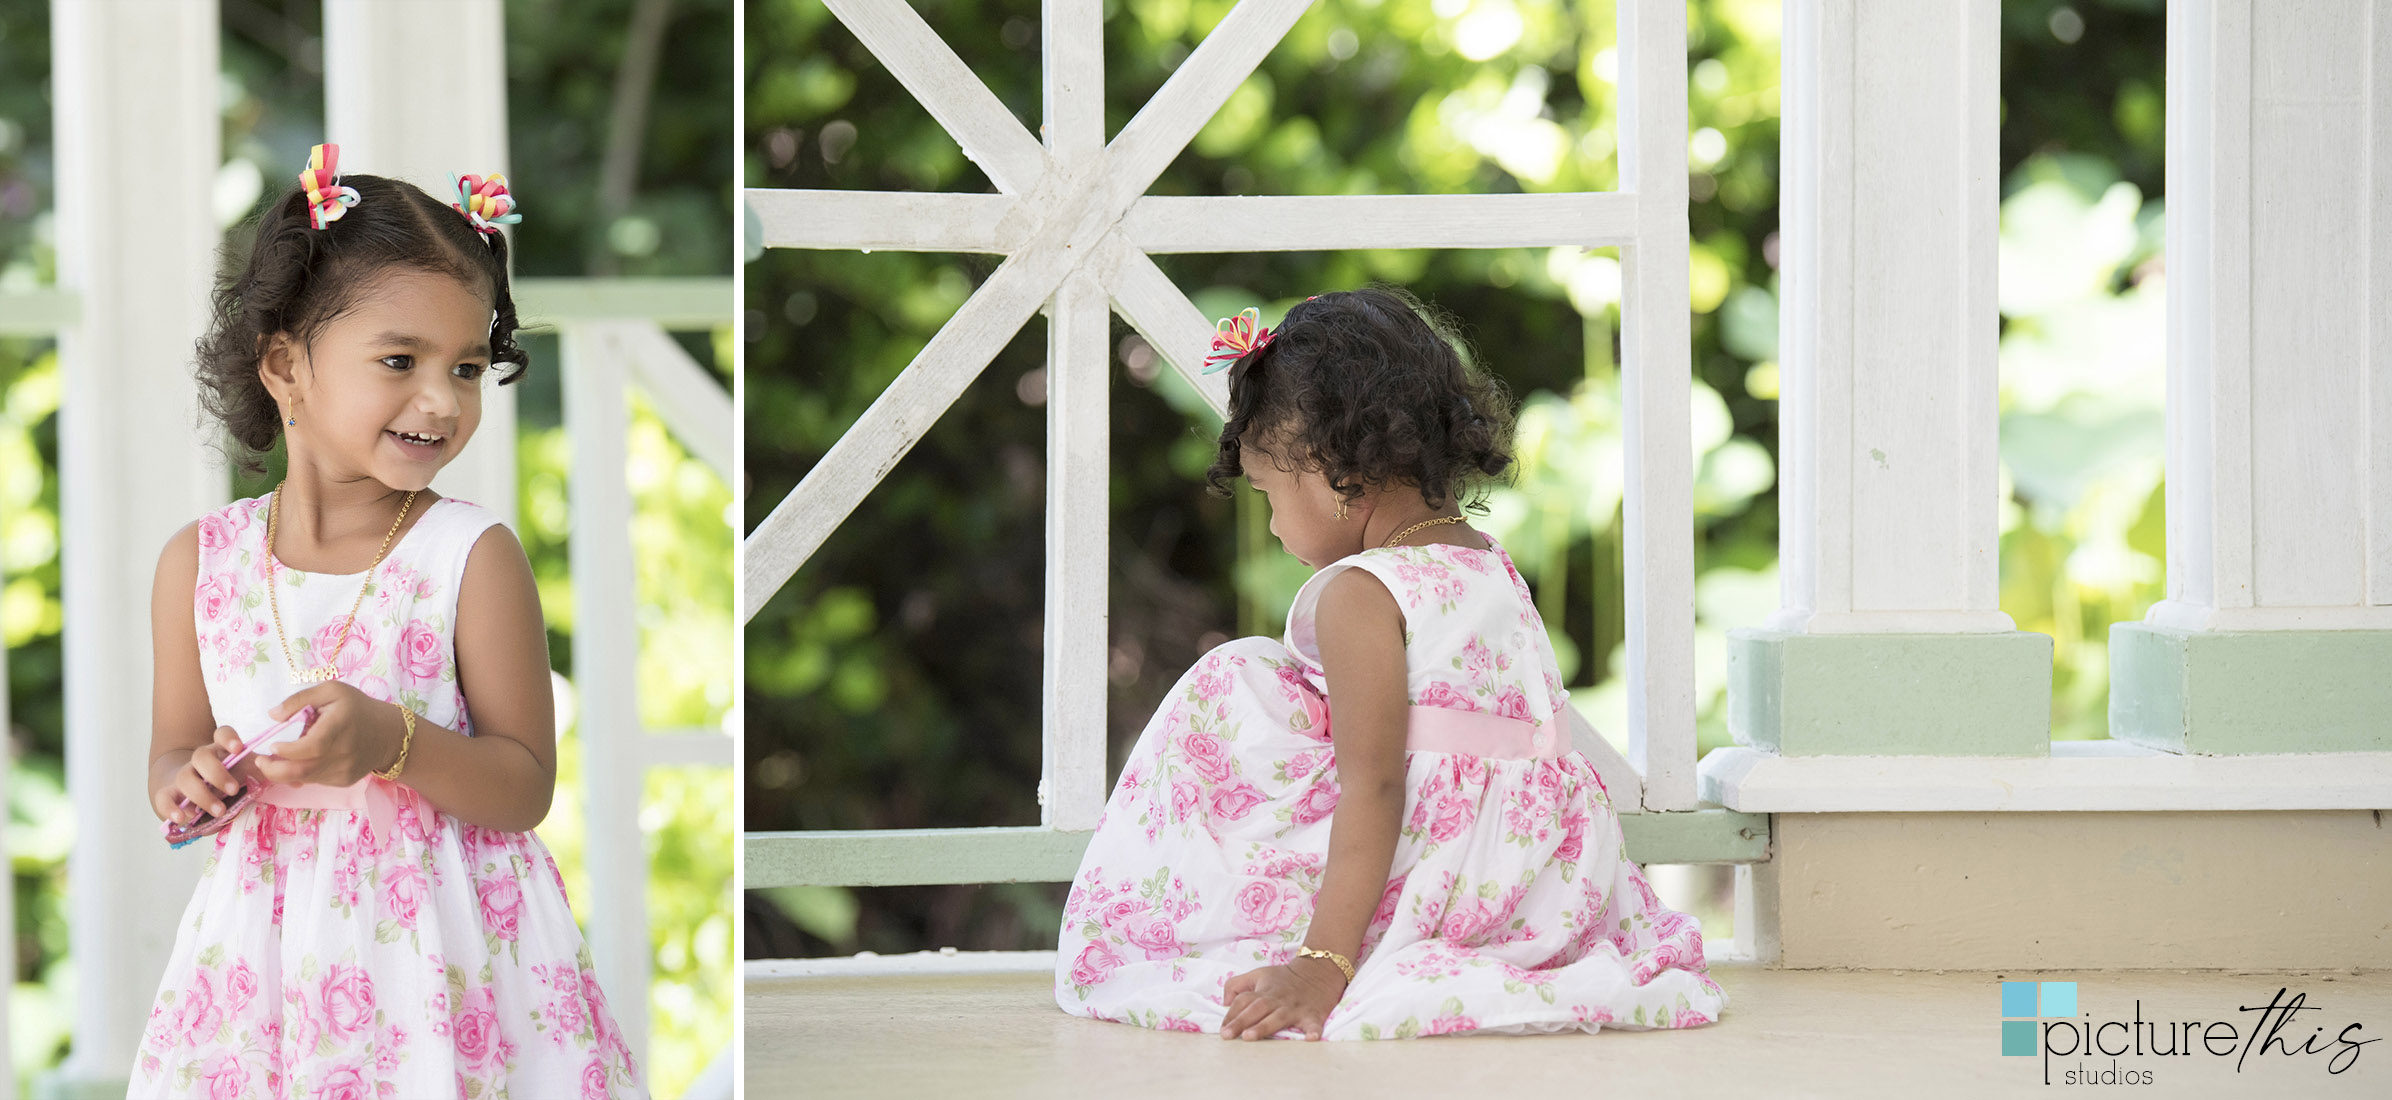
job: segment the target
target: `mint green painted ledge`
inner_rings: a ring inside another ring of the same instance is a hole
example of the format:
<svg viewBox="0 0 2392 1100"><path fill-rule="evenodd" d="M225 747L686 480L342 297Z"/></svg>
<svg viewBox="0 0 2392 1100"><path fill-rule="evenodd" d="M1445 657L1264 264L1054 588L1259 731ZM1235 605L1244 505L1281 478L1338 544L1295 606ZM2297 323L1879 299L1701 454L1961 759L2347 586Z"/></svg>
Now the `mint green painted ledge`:
<svg viewBox="0 0 2392 1100"><path fill-rule="evenodd" d="M93 1079L70 1078L61 1073L53 1073L36 1079L30 1091L35 1100L120 1100L128 1094L130 1083L129 1076L106 1077Z"/></svg>
<svg viewBox="0 0 2392 1100"><path fill-rule="evenodd" d="M1800 634L1741 628L1728 632L1728 726L1736 742L1787 756L1856 755L2044 756L2049 752L2053 640L2047 635L2029 632L1966 634Z"/></svg>
<svg viewBox="0 0 2392 1100"><path fill-rule="evenodd" d="M526 327L540 328L561 322L648 319L668 329L703 329L731 325L733 281L726 277L655 277L651 278L524 278L515 280L511 287L518 314Z"/></svg>
<svg viewBox="0 0 2392 1100"><path fill-rule="evenodd" d="M2298 753L2392 750L2392 631L2336 630L2218 632L2190 631L2134 622L2113 624L2110 637L2111 689L2109 718L2113 738L2173 751L2200 754Z"/></svg>
<svg viewBox="0 0 2392 1100"><path fill-rule="evenodd" d="M744 842L744 886L750 889L802 885L872 886L1012 882L1068 882L1074 878L1092 832L1025 828L997 828L749 833ZM1769 823L1767 815L1741 813L1715 807L1685 812L1622 814L1626 851L1639 864L1712 863L1756 863L1768 859Z"/></svg>

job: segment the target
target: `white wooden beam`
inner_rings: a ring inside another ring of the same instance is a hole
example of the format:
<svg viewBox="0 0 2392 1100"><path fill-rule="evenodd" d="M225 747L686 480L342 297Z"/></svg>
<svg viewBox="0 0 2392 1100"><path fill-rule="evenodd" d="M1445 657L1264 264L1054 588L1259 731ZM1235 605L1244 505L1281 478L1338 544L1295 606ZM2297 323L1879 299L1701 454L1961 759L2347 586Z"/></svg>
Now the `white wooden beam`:
<svg viewBox="0 0 2392 1100"><path fill-rule="evenodd" d="M586 913L591 951L602 987L614 992L608 1001L635 1057L646 1064L652 966L646 894L648 867L639 819L644 787L637 668L639 645L636 582L630 535L633 502L626 478L628 425L626 353L607 330L574 326L561 333L564 415L571 452L568 480L571 528L568 546L574 605L573 681L578 699L574 709L582 756L582 798L592 900Z"/></svg>
<svg viewBox="0 0 2392 1100"><path fill-rule="evenodd" d="M960 144L965 156L979 166L999 189L1010 194L1026 194L1035 188L1048 171L1047 155L1016 118L904 0L826 0L827 6Z"/></svg>
<svg viewBox="0 0 2392 1100"><path fill-rule="evenodd" d="M734 767L735 743L732 735L720 729L696 729L668 732L650 731L641 741L641 762L643 767L658 767L699 765L729 769Z"/></svg>
<svg viewBox="0 0 2392 1100"><path fill-rule="evenodd" d="M1043 249L1009 257L974 293L806 476L744 540L743 622L752 618L875 485L891 470L1058 285L1067 269L1059 250Z"/></svg>
<svg viewBox="0 0 2392 1100"><path fill-rule="evenodd" d="M1206 318L1146 254L1133 248L1116 245L1114 275L1109 283L1113 304L1149 345L1202 395L1217 417L1226 422L1228 403L1227 371L1208 375L1200 373L1217 326Z"/></svg>
<svg viewBox="0 0 2392 1100"><path fill-rule="evenodd" d="M1781 478L1782 608L1767 624L1773 630L1820 632L2011 632L2015 625L1998 607L1995 254L1998 223L1998 1L1963 0L1913 4L1852 0L1792 0L1786 6L1784 363L1786 367Z"/></svg>
<svg viewBox="0 0 2392 1100"><path fill-rule="evenodd" d="M218 8L214 0L168 4L55 2L51 6L59 285L81 301L81 319L58 334L63 388L59 422L62 542L67 780L76 832L68 900L76 974L73 1047L60 1073L70 1090L122 1091L205 852L171 852L159 839L144 788L152 714L150 593L161 549L180 526L229 501L229 479L201 433L191 363L193 340L206 329L219 233L209 200L220 159Z"/></svg>
<svg viewBox="0 0 2392 1100"><path fill-rule="evenodd" d="M1304 251L1394 248L1471 249L1556 246L1603 247L1629 244L1638 233L1637 196L1624 193L1540 193L1536 194L1317 196L1145 196L1132 204L1117 230L1136 248L1149 253Z"/></svg>
<svg viewBox="0 0 2392 1100"><path fill-rule="evenodd" d="M325 0L323 15L327 141L340 145L343 171L404 178L444 201L452 197L450 175L505 173L508 162L504 20L500 0L412 0L408 4L371 0ZM484 391L479 440L437 475L437 490L487 507L511 524L516 521L515 455L516 389L493 386ZM540 180L510 180L524 198L526 218L540 218L546 196L557 194Z"/></svg>
<svg viewBox="0 0 2392 1100"><path fill-rule="evenodd" d="M1051 159L1058 164L1076 164L1093 158L1104 148L1103 0L1043 0L1041 21L1044 123L1041 127Z"/></svg>
<svg viewBox="0 0 2392 1100"><path fill-rule="evenodd" d="M680 443L690 453L708 464L727 484L732 483L734 465L732 447L733 414L729 393L718 380L660 328L642 321L615 324L611 336L644 397Z"/></svg>
<svg viewBox="0 0 2392 1100"><path fill-rule="evenodd" d="M1642 775L1645 809L1683 810L1695 807L1694 607L1688 224L1687 220L1685 6L1677 0L1625 0L1619 6L1622 188L1636 196L1637 240L1621 249L1623 284L1621 380L1626 460L1624 547L1630 759Z"/></svg>
<svg viewBox="0 0 2392 1100"><path fill-rule="evenodd" d="M1055 829L1094 829L1107 797L1108 698L1109 450L1110 311L1102 284L1084 270L1063 281L1049 310L1046 541L1041 780L1042 824Z"/></svg>
<svg viewBox="0 0 2392 1100"><path fill-rule="evenodd" d="M1111 190L1124 201L1142 194L1169 165L1309 7L1313 0L1241 0L1206 36L1108 146Z"/></svg>
<svg viewBox="0 0 2392 1100"><path fill-rule="evenodd" d="M743 192L762 227L763 244L772 248L844 249L970 253L1009 253L1022 246L1035 222L1013 195L758 188Z"/></svg>
<svg viewBox="0 0 2392 1100"><path fill-rule="evenodd" d="M520 277L510 280L523 328L553 330L569 322L642 320L668 330L698 330L729 326L731 322L730 302L734 300L734 281L727 277L668 276L664 277Z"/></svg>
<svg viewBox="0 0 2392 1100"><path fill-rule="evenodd" d="M2392 629L2392 349L2392 72L2392 14L2366 0L2328 0L2292 7L2241 0L2187 0L2170 6L2167 51L2168 444L2166 494L2168 598L2149 611L2147 622L2191 630Z"/></svg>
<svg viewBox="0 0 2392 1100"><path fill-rule="evenodd" d="M11 291L0 297L0 335L48 338L78 323L81 316L80 297L70 291L50 287Z"/></svg>
<svg viewBox="0 0 2392 1100"><path fill-rule="evenodd" d="M2356 752L2213 756L2173 754L2109 740L2053 742L2048 755L2031 757L1879 756L1782 756L1741 745L1714 750L1701 761L1702 793L1732 810L1749 813L2367 810L2392 806L2392 752Z"/></svg>
<svg viewBox="0 0 2392 1100"><path fill-rule="evenodd" d="M1630 761L1574 707L1564 705L1563 710L1572 748L1587 758L1602 778L1616 810L1623 814L1644 812L1644 778Z"/></svg>

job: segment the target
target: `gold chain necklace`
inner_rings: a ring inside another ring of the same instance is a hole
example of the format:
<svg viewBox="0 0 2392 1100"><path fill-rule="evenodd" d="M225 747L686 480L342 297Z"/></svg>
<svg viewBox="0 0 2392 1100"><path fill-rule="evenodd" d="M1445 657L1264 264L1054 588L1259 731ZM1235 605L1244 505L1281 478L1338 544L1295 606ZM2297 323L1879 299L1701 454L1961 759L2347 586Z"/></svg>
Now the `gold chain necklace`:
<svg viewBox="0 0 2392 1100"><path fill-rule="evenodd" d="M1433 518L1416 523L1391 536L1382 544L1382 548L1394 546L1398 541L1423 528L1436 525L1462 522L1467 518L1463 516L1434 517Z"/></svg>
<svg viewBox="0 0 2392 1100"><path fill-rule="evenodd" d="M298 683L315 683L329 681L337 676L336 654L344 647L365 594L371 588L373 573L383 560L399 527L411 507L418 491L410 491L368 570L352 608L335 642L325 654L325 664L301 670L293 658L279 613L275 572L279 563L274 554L281 491L277 488L270 503L266 550L268 571L269 602L278 636L289 668Z"/></svg>

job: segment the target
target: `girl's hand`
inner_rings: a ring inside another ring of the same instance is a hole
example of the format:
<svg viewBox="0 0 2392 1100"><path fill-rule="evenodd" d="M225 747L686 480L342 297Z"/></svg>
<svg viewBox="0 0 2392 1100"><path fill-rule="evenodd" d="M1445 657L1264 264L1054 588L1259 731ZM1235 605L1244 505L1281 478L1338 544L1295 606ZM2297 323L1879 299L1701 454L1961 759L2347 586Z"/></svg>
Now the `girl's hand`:
<svg viewBox="0 0 2392 1100"><path fill-rule="evenodd" d="M224 799L239 793L247 783L257 778L248 759L228 771L221 761L240 749L240 739L231 727L219 726L214 733L212 742L193 750L189 759L172 782L153 791L153 809L162 820L171 820L181 825L189 825L202 813L221 816L227 809ZM190 807L180 805L180 800L188 800Z"/></svg>
<svg viewBox="0 0 2392 1100"><path fill-rule="evenodd" d="M346 682L330 681L294 693L270 711L270 717L279 722L308 704L317 707L317 716L304 734L275 748L271 757L254 757L259 775L277 784L313 783L349 787L371 772L388 768L397 758L403 725L397 706L368 696Z"/></svg>
<svg viewBox="0 0 2392 1100"><path fill-rule="evenodd" d="M1237 975L1225 982L1223 992L1228 1008L1222 1033L1223 1038L1269 1038L1289 1026L1301 1029L1309 1040L1321 1040L1326 1017L1341 999L1346 984L1342 973L1325 960L1315 958L1300 970L1290 965L1269 966Z"/></svg>

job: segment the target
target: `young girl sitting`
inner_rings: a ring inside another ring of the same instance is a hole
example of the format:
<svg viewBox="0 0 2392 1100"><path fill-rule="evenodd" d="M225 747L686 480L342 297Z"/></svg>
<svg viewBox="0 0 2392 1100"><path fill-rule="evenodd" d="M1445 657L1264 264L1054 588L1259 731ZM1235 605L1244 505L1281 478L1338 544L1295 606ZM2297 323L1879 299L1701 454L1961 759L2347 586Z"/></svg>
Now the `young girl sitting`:
<svg viewBox="0 0 2392 1100"><path fill-rule="evenodd" d="M1698 921L1663 906L1622 848L1622 829L1600 776L1568 743L1566 692L1531 594L1503 548L1465 524L1457 501L1509 465L1510 402L1500 385L1470 370L1407 294L1365 290L1318 295L1290 309L1280 329L1253 331L1251 311L1217 341L1206 372L1231 366L1230 411L1208 479L1216 493L1240 474L1268 498L1273 535L1315 573L1294 598L1285 639L1243 638L1211 650L1175 686L1128 758L1069 893L1061 933L1055 996L1067 1013L1235 1038L1372 1039L1453 1033L1675 1028L1713 1023L1729 999L1707 972Z"/></svg>
<svg viewBox="0 0 2392 1100"><path fill-rule="evenodd" d="M516 380L524 366L499 223L516 221L502 178L465 177L452 204L391 178L337 175L336 146L317 146L300 186L262 214L246 258L229 263L197 361L204 402L253 471L279 435L287 442L287 476L268 496L237 501L177 531L161 554L153 597L155 688L151 802L171 827L220 821L138 1052L130 1093L137 1097L601 1097L645 1095L638 1070L600 992L553 859L531 831L549 812L555 780L555 724L545 628L525 551L496 514L426 488L475 433L486 386ZM315 718L296 739L227 766L245 740L312 706Z"/></svg>

